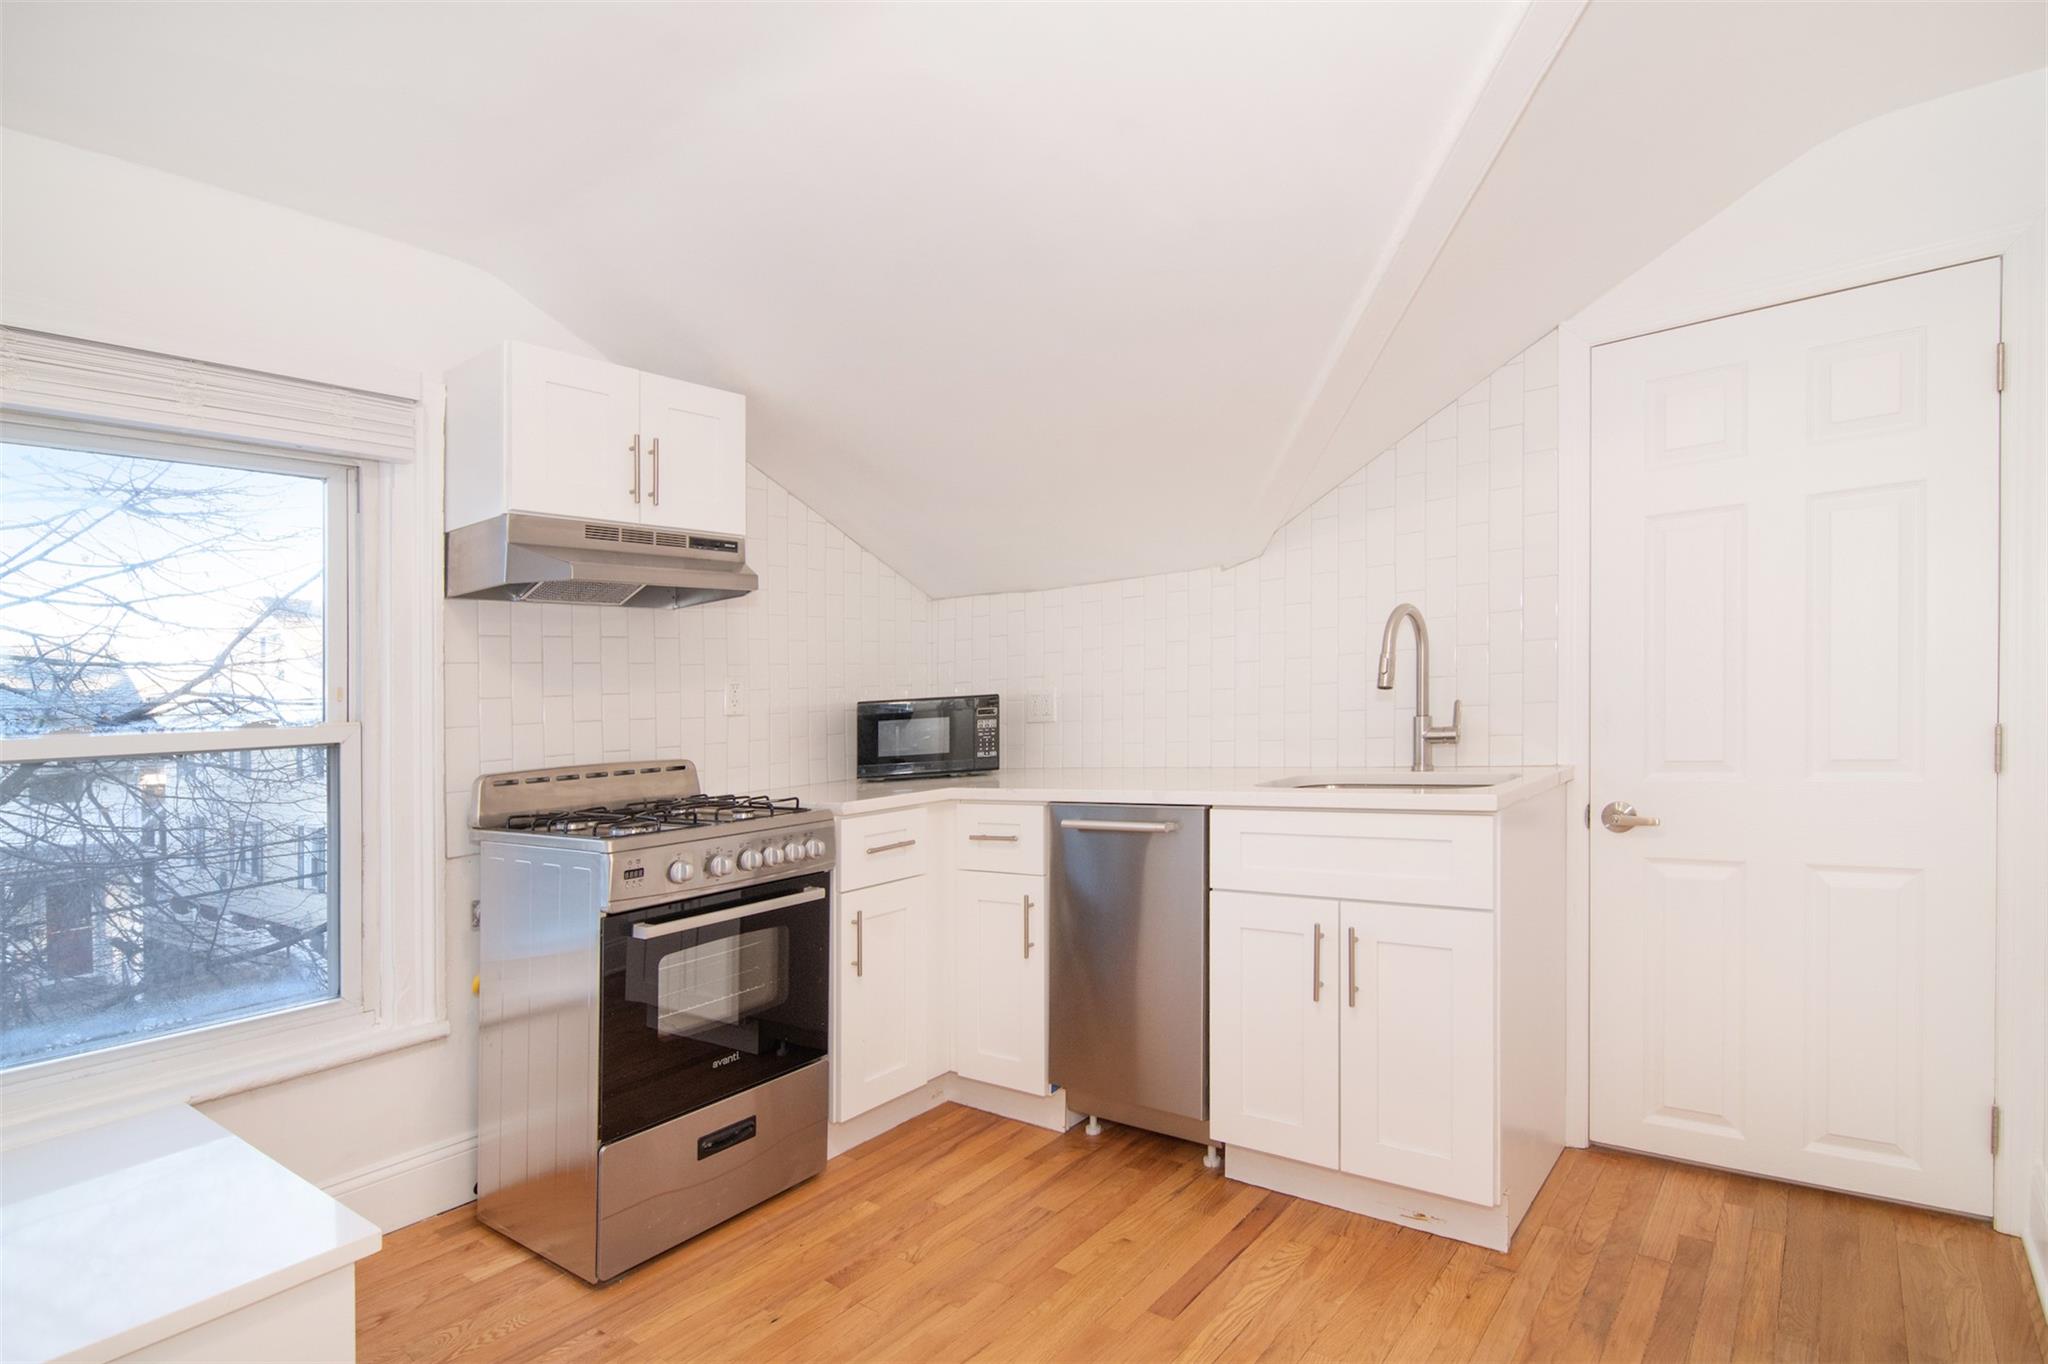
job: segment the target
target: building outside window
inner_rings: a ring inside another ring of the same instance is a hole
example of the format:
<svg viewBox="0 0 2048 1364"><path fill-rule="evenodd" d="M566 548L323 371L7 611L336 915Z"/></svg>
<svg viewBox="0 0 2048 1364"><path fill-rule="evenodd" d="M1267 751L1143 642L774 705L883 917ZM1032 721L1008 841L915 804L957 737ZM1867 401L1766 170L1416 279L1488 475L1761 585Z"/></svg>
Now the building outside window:
<svg viewBox="0 0 2048 1364"><path fill-rule="evenodd" d="M346 907L327 857L359 801L345 779L356 727L346 723L352 563L352 467L237 447L182 444L63 428L8 428L0 456L0 736L34 741L38 759L0 765L0 1068L16 1067L336 998L344 987L338 941Z"/></svg>

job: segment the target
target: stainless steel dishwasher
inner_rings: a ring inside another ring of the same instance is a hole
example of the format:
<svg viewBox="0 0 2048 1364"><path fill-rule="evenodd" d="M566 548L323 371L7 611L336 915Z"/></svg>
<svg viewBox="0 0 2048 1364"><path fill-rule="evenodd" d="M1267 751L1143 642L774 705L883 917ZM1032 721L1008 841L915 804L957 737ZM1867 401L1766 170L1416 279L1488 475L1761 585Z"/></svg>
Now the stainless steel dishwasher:
<svg viewBox="0 0 2048 1364"><path fill-rule="evenodd" d="M1052 805L1050 969L1050 1080L1066 1089L1068 1110L1088 1115L1093 1134L1101 1118L1208 1144L1207 1005L1208 899L1206 806ZM1218 1163L1212 1145L1205 1163Z"/></svg>

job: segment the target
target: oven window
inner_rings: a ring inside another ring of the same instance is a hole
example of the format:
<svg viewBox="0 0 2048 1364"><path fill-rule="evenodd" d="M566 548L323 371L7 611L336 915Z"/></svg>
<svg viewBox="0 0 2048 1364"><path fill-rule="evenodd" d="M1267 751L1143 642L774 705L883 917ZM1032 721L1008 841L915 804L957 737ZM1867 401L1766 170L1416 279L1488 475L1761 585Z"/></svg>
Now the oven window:
<svg viewBox="0 0 2048 1364"><path fill-rule="evenodd" d="M654 1021L657 1034L663 1037L721 1038L742 1050L758 1052L761 1046L758 1015L788 1001L788 929L777 926L749 931L672 951L662 958L655 974Z"/></svg>
<svg viewBox="0 0 2048 1364"><path fill-rule="evenodd" d="M612 1142L763 1083L822 1058L826 1053L829 1003L828 912L823 898L694 927L690 919L716 915L828 882L821 876L692 901L693 914L675 905L606 917L603 930L602 1022L599 1043L599 1139Z"/></svg>
<svg viewBox="0 0 2048 1364"><path fill-rule="evenodd" d="M900 719L882 719L877 724L877 756L882 759L911 759L923 757L945 757L951 752L951 719L946 716Z"/></svg>

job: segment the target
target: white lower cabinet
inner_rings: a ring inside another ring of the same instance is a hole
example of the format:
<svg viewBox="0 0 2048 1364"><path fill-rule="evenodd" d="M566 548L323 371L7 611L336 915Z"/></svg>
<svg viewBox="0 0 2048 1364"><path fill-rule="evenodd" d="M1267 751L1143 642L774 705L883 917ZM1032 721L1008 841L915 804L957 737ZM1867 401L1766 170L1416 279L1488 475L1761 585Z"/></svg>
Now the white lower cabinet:
<svg viewBox="0 0 2048 1364"><path fill-rule="evenodd" d="M1022 1092L1043 1095L1047 1089L1047 1003L1048 999L1046 877L964 869L955 873L949 920L953 944L953 1070L961 1076Z"/></svg>
<svg viewBox="0 0 2048 1364"><path fill-rule="evenodd" d="M912 877L840 893L836 939L840 950L836 971L840 1026L833 1059L838 1095L837 1116L841 1122L915 1089L930 1078L929 955L932 907L928 878Z"/></svg>
<svg viewBox="0 0 2048 1364"><path fill-rule="evenodd" d="M1337 1089L1341 1097L1339 1168L1344 1172L1487 1206L1497 1203L1494 924L1491 913L1408 905L1344 903L1341 908L1343 975Z"/></svg>
<svg viewBox="0 0 2048 1364"><path fill-rule="evenodd" d="M1211 1133L1222 1142L1295 1161L1487 1206L1497 1203L1493 919L1484 912L1215 890L1211 899Z"/></svg>
<svg viewBox="0 0 2048 1364"><path fill-rule="evenodd" d="M1336 968L1340 909L1335 901L1219 890L1212 892L1210 907L1210 1045L1211 1135L1218 1141L1334 1169L1340 1156L1339 1055L1339 1005Z"/></svg>

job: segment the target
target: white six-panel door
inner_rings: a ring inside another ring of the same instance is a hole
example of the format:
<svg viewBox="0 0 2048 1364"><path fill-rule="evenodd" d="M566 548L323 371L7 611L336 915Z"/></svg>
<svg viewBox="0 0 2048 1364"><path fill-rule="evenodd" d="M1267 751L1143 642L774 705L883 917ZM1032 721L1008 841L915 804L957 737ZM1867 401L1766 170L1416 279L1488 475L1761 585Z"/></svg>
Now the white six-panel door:
<svg viewBox="0 0 2048 1364"><path fill-rule="evenodd" d="M1218 890L1210 893L1211 1133L1215 1140L1333 1169L1339 1162L1339 904L1334 901Z"/></svg>
<svg viewBox="0 0 2048 1364"><path fill-rule="evenodd" d="M1999 266L1983 261L1595 348L1591 374L1592 1137L1598 1142L1975 1214L1990 1210L1994 951L1992 730L1996 719ZM1628 802L1660 825L1611 833L1600 820L1609 802Z"/></svg>

